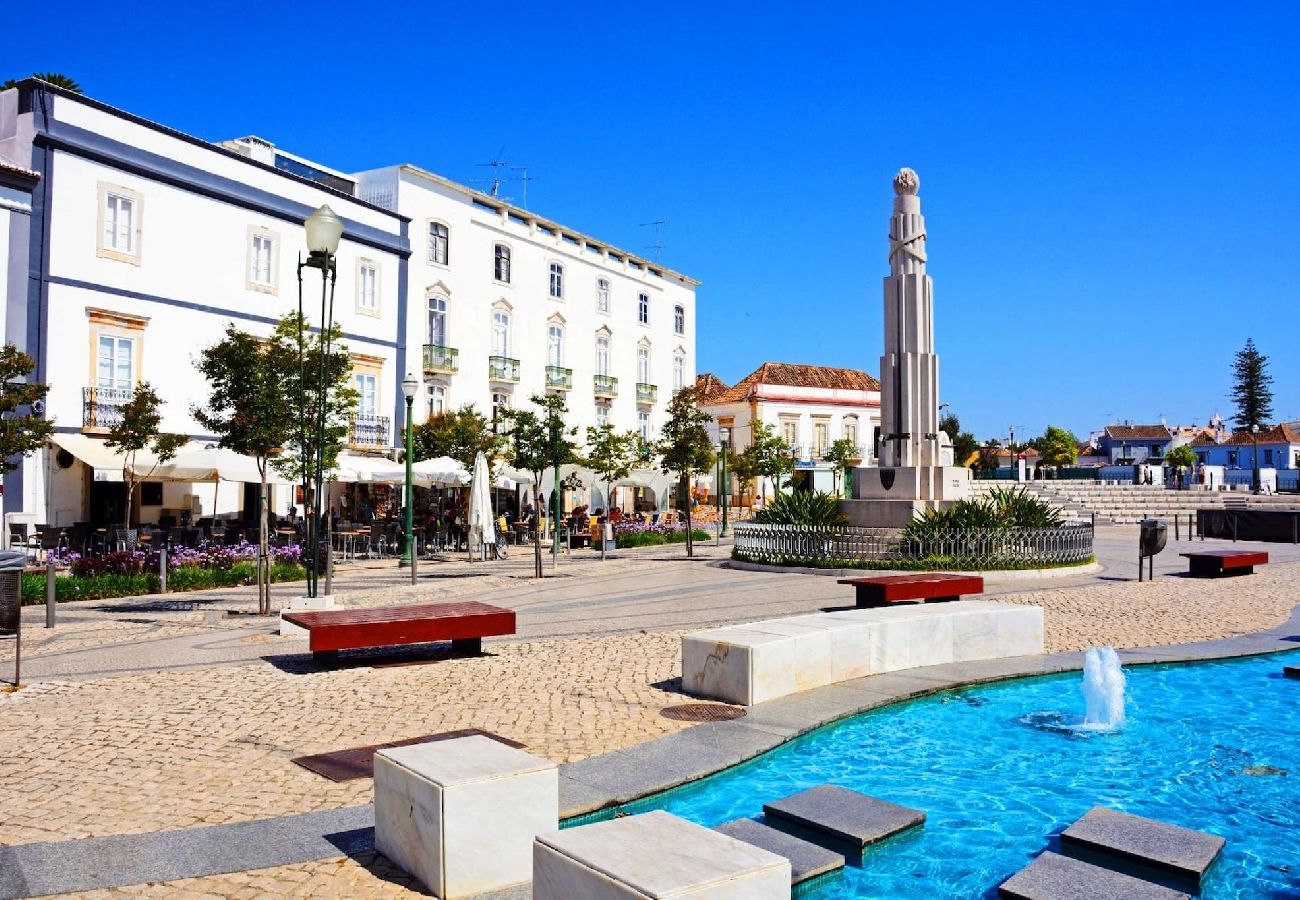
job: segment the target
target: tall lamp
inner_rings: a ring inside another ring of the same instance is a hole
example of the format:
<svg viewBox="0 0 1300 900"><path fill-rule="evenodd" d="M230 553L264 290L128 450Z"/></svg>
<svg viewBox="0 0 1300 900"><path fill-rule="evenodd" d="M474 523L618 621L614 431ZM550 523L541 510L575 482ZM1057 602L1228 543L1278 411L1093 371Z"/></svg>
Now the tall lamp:
<svg viewBox="0 0 1300 900"><path fill-rule="evenodd" d="M1259 428L1258 424L1252 424L1251 429L1253 446L1252 463L1252 485L1253 493L1257 495L1261 493L1261 479L1260 470L1258 462L1258 436Z"/></svg>
<svg viewBox="0 0 1300 900"><path fill-rule="evenodd" d="M332 351L334 288L337 274L336 256L344 225L327 205L322 205L309 216L304 224L309 255L305 262L300 255L297 266L298 286L298 342L300 381L312 402L301 411L299 426L299 449L302 454L304 499L308 510L306 526L307 548L306 561L308 598L318 597L322 515L327 398L328 390L326 364ZM303 270L308 266L322 272L320 343L316 372L307 372L306 341L307 326L303 300Z"/></svg>
<svg viewBox="0 0 1300 900"><path fill-rule="evenodd" d="M405 512L404 521L405 537L403 554L398 567L412 566L412 580L414 580L414 521L413 498L413 411L414 399L420 383L409 371L400 386L405 400L405 487L404 492Z"/></svg>
<svg viewBox="0 0 1300 900"><path fill-rule="evenodd" d="M728 454L730 442L731 428L723 426L720 430L721 458L721 476L719 490L722 502L720 536L728 536L728 517L729 497Z"/></svg>

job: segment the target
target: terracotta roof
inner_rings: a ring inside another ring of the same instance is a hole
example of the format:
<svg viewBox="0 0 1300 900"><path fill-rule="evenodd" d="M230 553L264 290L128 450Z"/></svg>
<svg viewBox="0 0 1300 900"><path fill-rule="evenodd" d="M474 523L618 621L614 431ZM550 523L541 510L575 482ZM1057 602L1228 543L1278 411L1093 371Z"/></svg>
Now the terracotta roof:
<svg viewBox="0 0 1300 900"><path fill-rule="evenodd" d="M751 387L758 385L769 385L877 392L881 389L879 381L861 370L800 364L765 362L735 385L710 398L713 402L739 402L748 398Z"/></svg>
<svg viewBox="0 0 1300 900"><path fill-rule="evenodd" d="M1234 432L1225 443L1234 445L1252 445L1256 442L1266 444L1300 444L1300 431L1288 424L1280 424L1259 432L1257 436L1253 436L1249 430L1242 430Z"/></svg>
<svg viewBox="0 0 1300 900"><path fill-rule="evenodd" d="M701 401L709 401L716 395L727 390L727 385L713 373L701 373L697 375L695 386L697 395Z"/></svg>
<svg viewBox="0 0 1300 900"><path fill-rule="evenodd" d="M1191 441L1189 445L1194 447L1215 446L1219 444L1218 440L1210 434L1206 433L1201 433Z"/></svg>
<svg viewBox="0 0 1300 900"><path fill-rule="evenodd" d="M1131 425L1113 424L1107 426L1105 430L1107 435L1113 439L1126 440L1166 440L1172 437L1172 431L1165 425Z"/></svg>

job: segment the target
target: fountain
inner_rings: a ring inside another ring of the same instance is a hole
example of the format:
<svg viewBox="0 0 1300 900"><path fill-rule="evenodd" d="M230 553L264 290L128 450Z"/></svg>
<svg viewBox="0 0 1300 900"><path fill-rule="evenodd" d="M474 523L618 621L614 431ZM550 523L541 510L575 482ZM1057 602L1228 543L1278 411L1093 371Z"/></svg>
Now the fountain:
<svg viewBox="0 0 1300 900"><path fill-rule="evenodd" d="M1125 716L1124 702L1125 676L1114 647L1092 647L1086 653L1084 663L1084 676L1082 686L1086 706L1083 727L1096 730L1115 730L1123 725Z"/></svg>

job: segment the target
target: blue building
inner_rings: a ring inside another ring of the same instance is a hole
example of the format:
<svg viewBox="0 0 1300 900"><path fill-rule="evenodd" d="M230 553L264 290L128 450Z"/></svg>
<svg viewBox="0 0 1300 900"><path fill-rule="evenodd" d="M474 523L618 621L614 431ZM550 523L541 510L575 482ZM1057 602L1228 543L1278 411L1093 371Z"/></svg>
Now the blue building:
<svg viewBox="0 0 1300 900"><path fill-rule="evenodd" d="M1207 436L1199 437L1190 444L1202 465L1223 466L1229 469L1252 469L1257 465L1261 468L1290 469L1300 468L1300 428L1290 423L1285 423L1260 431L1256 436L1247 431L1234 432L1224 443L1218 443Z"/></svg>
<svg viewBox="0 0 1300 900"><path fill-rule="evenodd" d="M1147 425L1111 424L1106 427L1099 440L1100 455L1106 457L1111 465L1129 465L1147 462L1158 462L1174 446L1182 442L1176 432L1165 425Z"/></svg>

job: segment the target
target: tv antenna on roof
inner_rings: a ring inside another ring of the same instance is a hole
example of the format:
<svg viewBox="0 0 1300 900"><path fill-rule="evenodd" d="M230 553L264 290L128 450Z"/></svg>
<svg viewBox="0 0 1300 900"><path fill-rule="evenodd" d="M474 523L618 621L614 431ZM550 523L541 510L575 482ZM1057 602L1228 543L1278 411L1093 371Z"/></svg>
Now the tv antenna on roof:
<svg viewBox="0 0 1300 900"><path fill-rule="evenodd" d="M660 259L663 247L661 239L663 226L666 225L666 220L657 220L652 222L640 223L640 227L655 227L654 243L650 247L653 254L653 258L657 263Z"/></svg>
<svg viewBox="0 0 1300 900"><path fill-rule="evenodd" d="M518 180L523 183L522 198L522 207L528 209L528 202L527 198L528 192L528 183L533 180L537 180L536 176L530 176L527 166L512 166L511 169L522 173Z"/></svg>
<svg viewBox="0 0 1300 900"><path fill-rule="evenodd" d="M479 167L492 167L492 175L489 192L492 197L499 197L499 192L502 180L500 173L501 169L509 167L509 165L502 157L504 150L503 145L494 158L485 163L478 164Z"/></svg>

